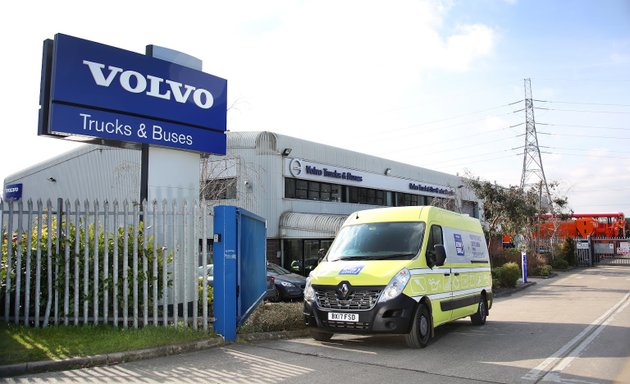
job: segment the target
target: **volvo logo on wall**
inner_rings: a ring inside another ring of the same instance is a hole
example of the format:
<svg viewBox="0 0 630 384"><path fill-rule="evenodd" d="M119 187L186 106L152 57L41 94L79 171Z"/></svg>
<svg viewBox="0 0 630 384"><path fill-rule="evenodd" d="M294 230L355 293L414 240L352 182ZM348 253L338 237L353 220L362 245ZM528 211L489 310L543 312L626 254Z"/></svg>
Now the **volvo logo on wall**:
<svg viewBox="0 0 630 384"><path fill-rule="evenodd" d="M118 146L128 143L148 144L223 155L226 149L227 81L199 70L149 56L58 33L53 40L45 40L42 76L39 134Z"/></svg>
<svg viewBox="0 0 630 384"><path fill-rule="evenodd" d="M21 199L22 197L23 185L22 183L17 183L15 184L9 184L5 186L4 193L4 200L9 201L16 201Z"/></svg>
<svg viewBox="0 0 630 384"><path fill-rule="evenodd" d="M302 161L298 159L295 158L290 161L289 166L289 170L290 174L294 177L298 177L302 172Z"/></svg>

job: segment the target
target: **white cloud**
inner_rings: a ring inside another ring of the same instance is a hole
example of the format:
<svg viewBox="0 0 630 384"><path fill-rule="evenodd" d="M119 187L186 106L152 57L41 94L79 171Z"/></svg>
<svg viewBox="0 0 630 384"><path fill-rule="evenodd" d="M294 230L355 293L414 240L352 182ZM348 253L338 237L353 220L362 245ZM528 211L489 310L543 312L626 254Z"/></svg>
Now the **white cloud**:
<svg viewBox="0 0 630 384"><path fill-rule="evenodd" d="M495 46L496 36L496 32L491 28L487 26L478 24L466 25L459 28L460 32L458 34L448 37L444 50L441 65L449 69L460 71L467 71L476 60L490 54Z"/></svg>

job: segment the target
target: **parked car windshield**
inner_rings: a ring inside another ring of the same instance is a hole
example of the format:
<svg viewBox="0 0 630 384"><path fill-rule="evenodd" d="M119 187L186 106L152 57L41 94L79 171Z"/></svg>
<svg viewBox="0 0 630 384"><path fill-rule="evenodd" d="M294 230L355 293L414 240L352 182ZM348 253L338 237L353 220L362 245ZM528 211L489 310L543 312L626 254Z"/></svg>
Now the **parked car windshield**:
<svg viewBox="0 0 630 384"><path fill-rule="evenodd" d="M277 275L290 274L291 272L284 268L276 264L271 263L267 263L267 272L271 273L273 275Z"/></svg>
<svg viewBox="0 0 630 384"><path fill-rule="evenodd" d="M353 225L342 228L334 241L327 256L327 261L350 260L407 259L411 259L418 254L425 231L425 222L387 222L385 223L374 223Z"/></svg>

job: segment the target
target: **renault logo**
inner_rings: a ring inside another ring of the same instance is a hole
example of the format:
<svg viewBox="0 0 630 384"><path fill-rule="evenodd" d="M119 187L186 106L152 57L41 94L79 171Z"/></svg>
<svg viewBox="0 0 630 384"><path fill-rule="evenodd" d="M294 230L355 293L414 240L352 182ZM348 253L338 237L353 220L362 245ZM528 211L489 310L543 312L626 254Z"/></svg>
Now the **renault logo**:
<svg viewBox="0 0 630 384"><path fill-rule="evenodd" d="M337 289L337 294L338 298L345 300L347 298L350 291L350 286L348 282L341 282Z"/></svg>

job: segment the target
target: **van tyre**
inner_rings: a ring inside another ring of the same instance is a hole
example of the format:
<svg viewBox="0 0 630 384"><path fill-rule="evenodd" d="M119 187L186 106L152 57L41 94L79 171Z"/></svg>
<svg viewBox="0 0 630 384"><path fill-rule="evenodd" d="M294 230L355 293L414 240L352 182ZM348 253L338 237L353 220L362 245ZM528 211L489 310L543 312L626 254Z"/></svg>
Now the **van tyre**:
<svg viewBox="0 0 630 384"><path fill-rule="evenodd" d="M431 316L425 304L421 303L416 311L411 329L409 333L405 335L405 340L408 346L412 348L423 348L427 346L431 338L432 330L432 325Z"/></svg>
<svg viewBox="0 0 630 384"><path fill-rule="evenodd" d="M485 297L482 295L478 304L478 309L476 313L472 315L471 316L471 321L473 325L484 325L486 322L486 320L488 313Z"/></svg>
<svg viewBox="0 0 630 384"><path fill-rule="evenodd" d="M311 336L314 340L321 341L328 341L332 338L333 334L333 333L323 331L316 329L311 329L310 332Z"/></svg>

